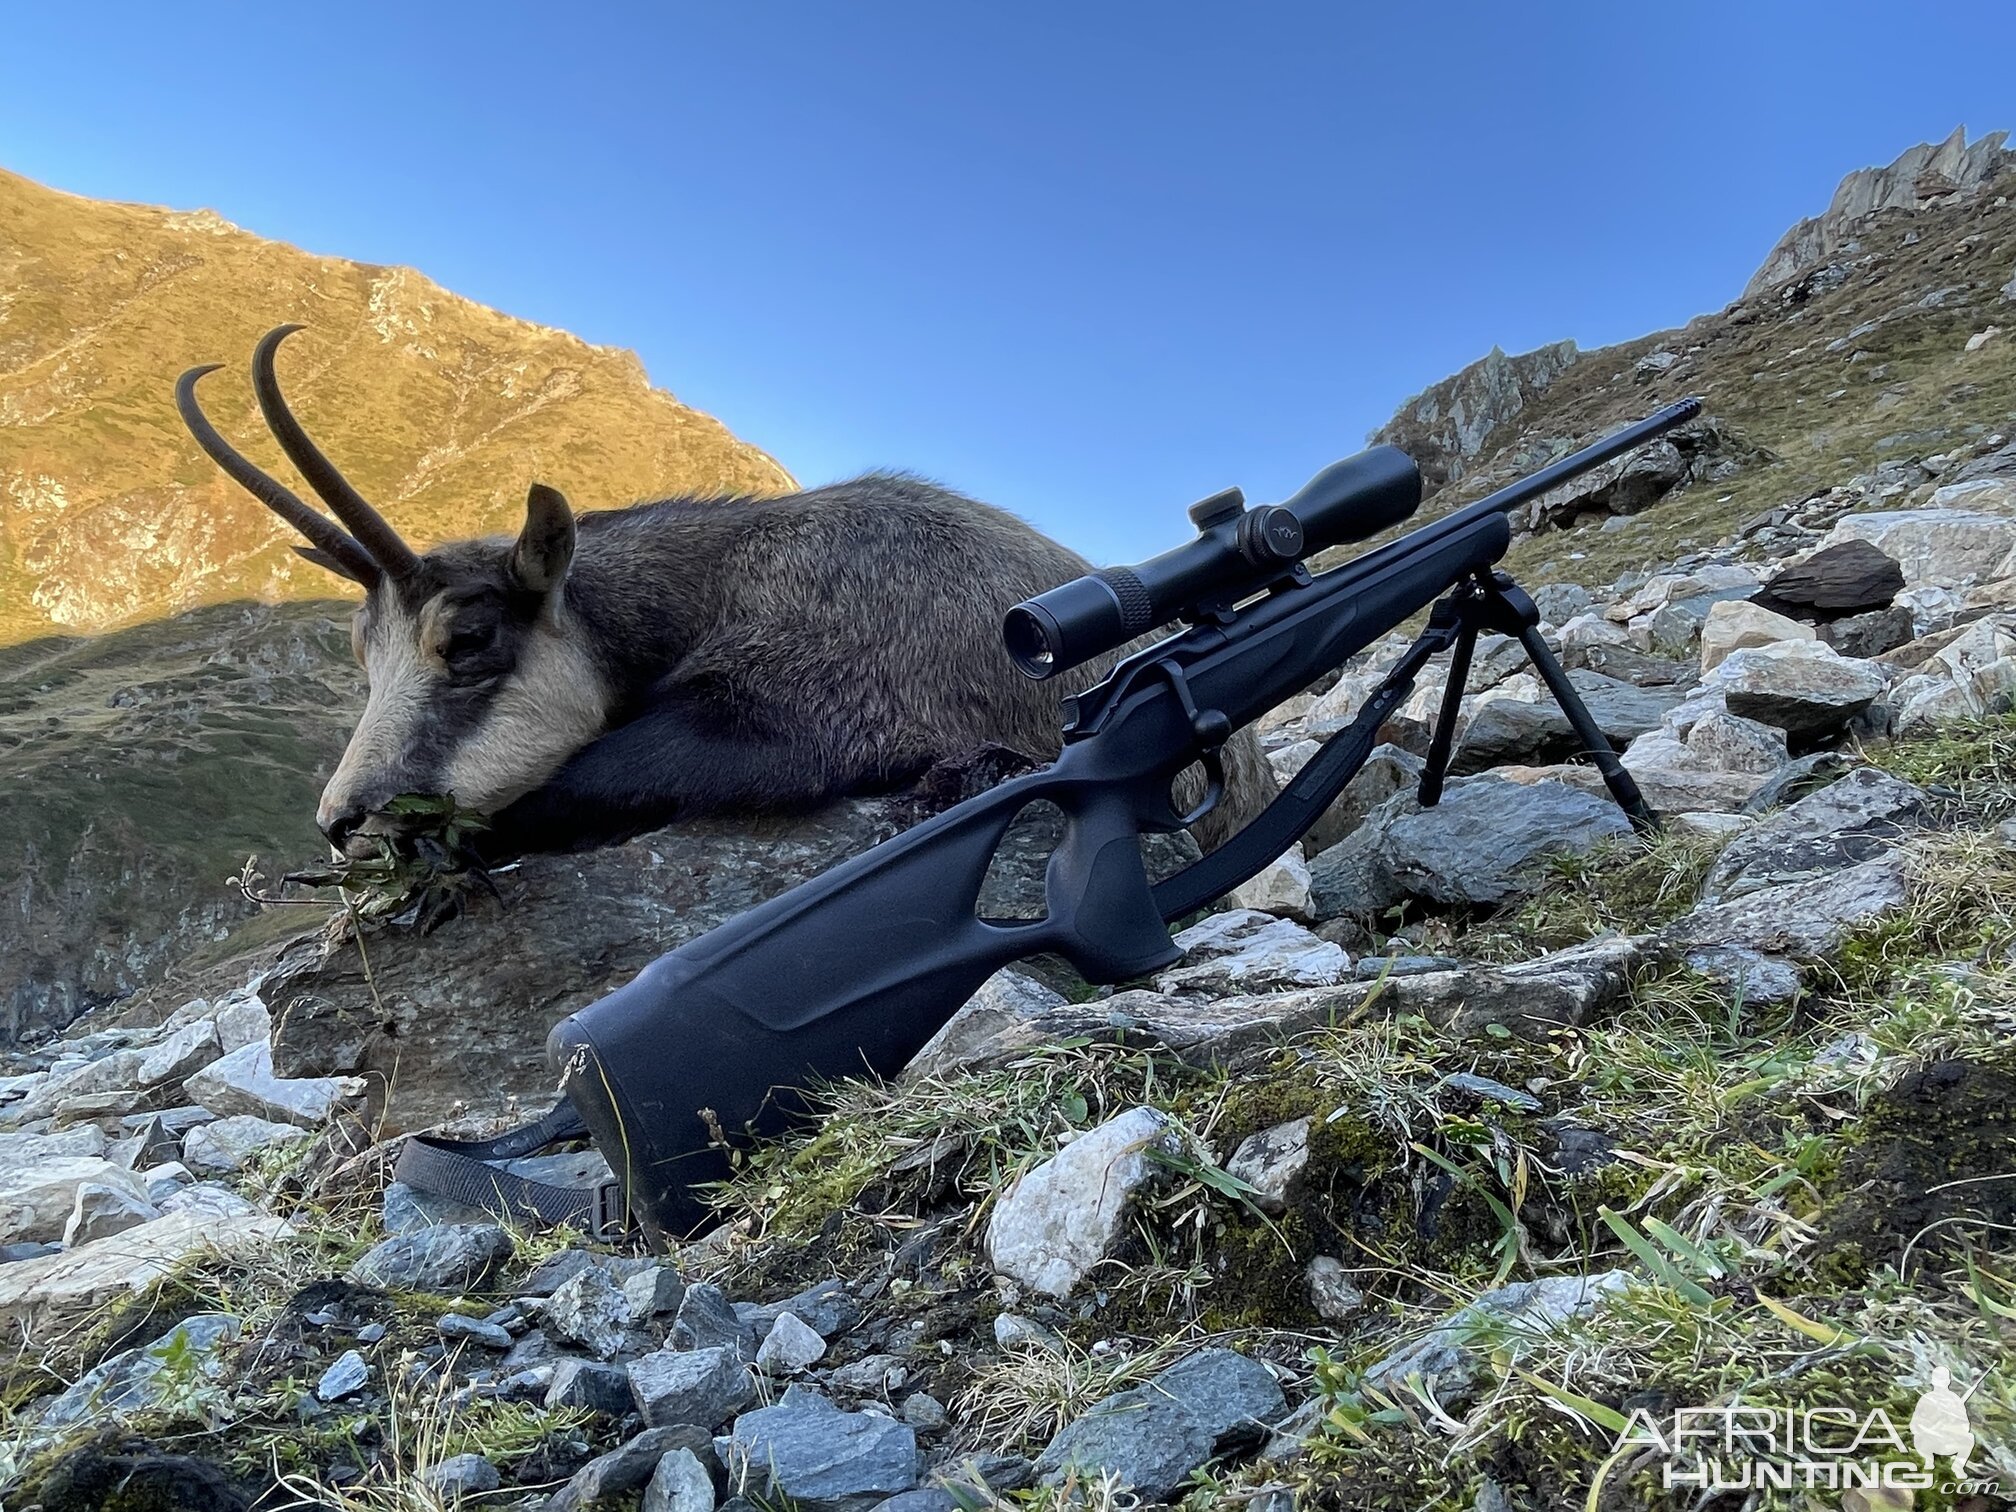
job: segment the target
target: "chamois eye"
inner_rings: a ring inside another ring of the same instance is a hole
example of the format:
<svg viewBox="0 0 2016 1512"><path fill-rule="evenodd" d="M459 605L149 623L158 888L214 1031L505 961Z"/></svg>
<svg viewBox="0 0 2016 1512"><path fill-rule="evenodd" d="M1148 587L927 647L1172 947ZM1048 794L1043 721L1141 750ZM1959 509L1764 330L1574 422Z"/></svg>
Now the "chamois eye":
<svg viewBox="0 0 2016 1512"><path fill-rule="evenodd" d="M466 625L459 625L452 630L443 651L444 656L451 661L467 657L488 649L495 639L495 626L487 621Z"/></svg>

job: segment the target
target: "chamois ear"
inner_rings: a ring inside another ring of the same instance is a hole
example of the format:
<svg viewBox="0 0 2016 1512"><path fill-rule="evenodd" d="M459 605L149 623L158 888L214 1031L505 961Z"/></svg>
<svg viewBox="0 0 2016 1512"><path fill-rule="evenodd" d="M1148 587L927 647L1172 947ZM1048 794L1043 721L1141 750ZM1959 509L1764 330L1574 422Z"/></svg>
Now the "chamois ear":
<svg viewBox="0 0 2016 1512"><path fill-rule="evenodd" d="M528 491L526 522L510 554L510 573L517 584L529 591L548 595L562 584L575 548L576 532L574 516L561 492L537 482Z"/></svg>

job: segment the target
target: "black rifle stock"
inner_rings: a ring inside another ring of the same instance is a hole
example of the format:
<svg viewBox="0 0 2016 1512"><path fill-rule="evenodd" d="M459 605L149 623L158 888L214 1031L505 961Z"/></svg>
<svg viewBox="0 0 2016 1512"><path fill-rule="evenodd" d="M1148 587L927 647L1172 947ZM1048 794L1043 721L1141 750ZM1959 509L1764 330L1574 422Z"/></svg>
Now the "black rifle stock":
<svg viewBox="0 0 2016 1512"><path fill-rule="evenodd" d="M1687 400L1338 568L1273 581L1264 598L1215 614L1128 658L1072 704L1059 760L960 804L684 945L555 1028L548 1044L565 1092L615 1169L628 1209L656 1239L685 1235L705 1223L708 1211L690 1187L728 1174L726 1142L773 1132L806 1110L800 1089L847 1075L895 1075L998 967L1041 951L1061 954L1091 983L1124 982L1179 958L1167 927L1263 869L1307 831L1358 769L1422 663L1444 648L1464 657L1480 626L1521 635L1580 731L1588 718L1539 637L1529 601L1492 569L1509 545L1508 510L1694 416L1699 406ZM1332 738L1264 813L1211 855L1151 887L1140 854L1143 832L1177 830L1191 819L1171 806L1173 781L1246 725L1431 604L1430 625L1347 729ZM1016 815L1034 801L1053 802L1065 816L1064 838L1047 865L1043 919L986 921L975 910L991 858ZM1647 819L1611 749L1594 733L1591 753L1634 818Z"/></svg>

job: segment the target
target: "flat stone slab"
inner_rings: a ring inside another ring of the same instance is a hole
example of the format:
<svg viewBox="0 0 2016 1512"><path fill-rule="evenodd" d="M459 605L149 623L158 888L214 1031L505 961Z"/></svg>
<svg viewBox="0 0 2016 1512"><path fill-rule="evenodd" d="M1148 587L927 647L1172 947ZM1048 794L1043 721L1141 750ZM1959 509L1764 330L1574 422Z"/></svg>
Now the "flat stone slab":
<svg viewBox="0 0 2016 1512"><path fill-rule="evenodd" d="M175 1212L73 1250L0 1267L0 1326L12 1329L87 1311L123 1294L138 1291L173 1272L186 1261L206 1253L241 1257L294 1234L292 1227L275 1216L257 1213L220 1217L198 1212Z"/></svg>

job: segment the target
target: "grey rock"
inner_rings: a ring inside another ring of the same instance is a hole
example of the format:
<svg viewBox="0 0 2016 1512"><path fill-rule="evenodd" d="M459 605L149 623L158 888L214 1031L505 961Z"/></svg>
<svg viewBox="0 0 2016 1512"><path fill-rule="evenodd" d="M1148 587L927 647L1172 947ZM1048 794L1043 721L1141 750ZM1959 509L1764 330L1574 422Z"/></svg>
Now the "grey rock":
<svg viewBox="0 0 2016 1512"><path fill-rule="evenodd" d="M1820 641L1787 641L1734 651L1704 678L1704 686L1723 694L1729 711L1785 731L1792 742L1809 741L1840 730L1884 691L1884 675L1877 663L1844 657Z"/></svg>
<svg viewBox="0 0 2016 1512"><path fill-rule="evenodd" d="M309 1137L306 1130L293 1124L274 1122L250 1114L219 1118L191 1129L182 1141L183 1163L198 1176L229 1174L242 1170L248 1161L261 1152Z"/></svg>
<svg viewBox="0 0 2016 1512"><path fill-rule="evenodd" d="M756 1328L738 1316L734 1307L720 1288L708 1283L696 1283L687 1287L671 1330L670 1344L677 1349L729 1348L742 1360L754 1360L757 1344Z"/></svg>
<svg viewBox="0 0 2016 1512"><path fill-rule="evenodd" d="M457 1313L447 1313L437 1320L437 1331L443 1340L451 1343L467 1342L498 1351L508 1351L514 1343L512 1335L501 1326Z"/></svg>
<svg viewBox="0 0 2016 1512"><path fill-rule="evenodd" d="M194 1183L194 1175L180 1161L171 1161L139 1171L148 1201L158 1207L168 1196Z"/></svg>
<svg viewBox="0 0 2016 1512"><path fill-rule="evenodd" d="M1320 916L1378 911L1408 895L1444 905L1497 906L1530 889L1542 874L1547 856L1586 851L1602 840L1629 835L1629 824L1613 802L1551 781L1522 784L1486 776L1451 787L1434 808L1419 809L1408 794L1394 798L1359 831L1312 863L1315 904Z"/></svg>
<svg viewBox="0 0 2016 1512"><path fill-rule="evenodd" d="M137 1074L140 1085L153 1087L171 1083L178 1084L220 1057L223 1052L214 1023L208 1020L197 1020L174 1029L144 1052L139 1062Z"/></svg>
<svg viewBox="0 0 2016 1512"><path fill-rule="evenodd" d="M1259 1442L1271 1425L1287 1415L1288 1405L1275 1377L1263 1363L1229 1349L1208 1347L1161 1371L1147 1386L1168 1396L1190 1412L1210 1433L1214 1453L1225 1453L1243 1444Z"/></svg>
<svg viewBox="0 0 2016 1512"><path fill-rule="evenodd" d="M1758 814L1795 801L1806 794L1824 787L1855 767L1854 760L1840 752L1823 750L1793 760L1768 778L1742 805L1741 813Z"/></svg>
<svg viewBox="0 0 2016 1512"><path fill-rule="evenodd" d="M87 1182L78 1186L70 1215L63 1232L63 1244L73 1247L117 1234L161 1216L149 1201L127 1188Z"/></svg>
<svg viewBox="0 0 2016 1512"><path fill-rule="evenodd" d="M823 1358L827 1345L821 1335L788 1311L775 1320L757 1351L756 1365L771 1375L791 1375L803 1372Z"/></svg>
<svg viewBox="0 0 2016 1512"><path fill-rule="evenodd" d="M1904 573L1895 560L1866 540L1854 539L1821 550L1774 573L1753 601L1767 609L1797 618L1838 619L1888 607L1895 595L1905 587Z"/></svg>
<svg viewBox="0 0 2016 1512"><path fill-rule="evenodd" d="M41 1408L35 1422L42 1431L58 1431L85 1422L123 1419L156 1407L168 1387L218 1381L224 1367L223 1346L239 1337L241 1320L228 1314L199 1314L182 1321L150 1344L118 1353L91 1370Z"/></svg>
<svg viewBox="0 0 2016 1512"><path fill-rule="evenodd" d="M658 1351L631 1362L628 1368L630 1390L635 1405L647 1426L689 1425L714 1430L756 1399L758 1387L736 1350L723 1347L700 1347L676 1351Z"/></svg>
<svg viewBox="0 0 2016 1512"><path fill-rule="evenodd" d="M225 1186L210 1182L197 1182L178 1185L157 1198L149 1197L163 1214L187 1213L203 1217L225 1219L251 1216L261 1211L256 1205Z"/></svg>
<svg viewBox="0 0 2016 1512"><path fill-rule="evenodd" d="M1309 1137L1313 1119L1304 1117L1255 1132L1242 1141L1225 1166L1227 1173L1251 1189L1250 1201L1262 1211L1274 1215L1285 1213L1309 1164Z"/></svg>
<svg viewBox="0 0 2016 1512"><path fill-rule="evenodd" d="M181 1142L158 1117L149 1117L139 1130L108 1148L108 1158L130 1170L141 1171L170 1162L179 1162L181 1155Z"/></svg>
<svg viewBox="0 0 2016 1512"><path fill-rule="evenodd" d="M1684 952L1700 947L1740 948L1795 960L1826 960L1836 953L1854 929L1894 913L1908 902L1908 874L1904 863L1893 853L1808 881L1763 888L1728 903L1699 906L1662 930L1662 940Z"/></svg>
<svg viewBox="0 0 2016 1512"><path fill-rule="evenodd" d="M542 1402L547 1409L572 1406L585 1408L619 1418L632 1410L633 1401L628 1370L619 1366L571 1357L557 1361Z"/></svg>
<svg viewBox="0 0 2016 1512"><path fill-rule="evenodd" d="M501 1484L501 1476L496 1467L482 1455L473 1452L450 1456L430 1466L422 1472L421 1481L437 1495L452 1501L461 1497L497 1490Z"/></svg>
<svg viewBox="0 0 2016 1512"><path fill-rule="evenodd" d="M1231 909L1210 916L1173 936L1175 944L1185 952L1183 962L1155 977L1156 990L1167 993L1218 995L1331 985L1347 978L1351 959L1341 947L1320 939L1295 922L1251 909Z"/></svg>
<svg viewBox="0 0 2016 1512"><path fill-rule="evenodd" d="M145 1201L144 1187L136 1175L98 1156L59 1156L29 1164L0 1166L0 1242L42 1242L61 1238L75 1211L80 1190L87 1187L103 1187L122 1192L137 1201Z"/></svg>
<svg viewBox="0 0 2016 1512"><path fill-rule="evenodd" d="M962 1504L948 1491L935 1487L911 1490L879 1503L878 1512L961 1512Z"/></svg>
<svg viewBox="0 0 2016 1512"><path fill-rule="evenodd" d="M1736 946L1705 945L1687 949L1682 958L1688 968L1720 984L1732 997L1752 1006L1794 1002L1804 986L1798 966L1783 958Z"/></svg>
<svg viewBox="0 0 2016 1512"><path fill-rule="evenodd" d="M1416 788L1424 765L1420 756L1389 742L1375 747L1365 763L1337 799L1310 830L1307 845L1310 855L1322 854L1362 826L1370 815L1398 793Z"/></svg>
<svg viewBox="0 0 2016 1512"><path fill-rule="evenodd" d="M1518 1112L1537 1112L1543 1107L1540 1099L1523 1090L1510 1087L1502 1083L1475 1073L1458 1072L1445 1075L1439 1085L1443 1088L1488 1102L1496 1103Z"/></svg>
<svg viewBox="0 0 2016 1512"><path fill-rule="evenodd" d="M622 1289L629 1306L633 1323L643 1323L662 1315L676 1313L684 1298L686 1285L673 1267L653 1264L622 1281Z"/></svg>
<svg viewBox="0 0 2016 1512"><path fill-rule="evenodd" d="M829 1341L853 1329L863 1315L861 1306L848 1292L840 1280L835 1278L820 1282L781 1302L761 1305L736 1304L734 1310L740 1320L758 1332L766 1330L784 1313L789 1312Z"/></svg>
<svg viewBox="0 0 2016 1512"><path fill-rule="evenodd" d="M287 1078L275 1076L271 1048L255 1042L214 1060L188 1078L183 1087L192 1100L224 1119L242 1114L310 1129L328 1121L345 1099L360 1094L363 1086L352 1078L325 1077Z"/></svg>
<svg viewBox="0 0 2016 1512"><path fill-rule="evenodd" d="M1053 1486L1075 1476L1110 1477L1148 1501L1167 1501L1191 1473L1212 1457L1214 1435L1200 1419L1173 1397L1145 1385L1104 1399L1065 1427L1037 1459L1038 1479Z"/></svg>
<svg viewBox="0 0 2016 1512"><path fill-rule="evenodd" d="M1496 1348L1506 1350L1516 1361L1544 1333L1597 1308L1605 1297L1625 1290L1631 1282L1629 1272L1614 1270L1586 1276L1555 1276L1511 1284L1483 1294L1445 1318L1426 1334L1382 1358L1365 1372L1362 1382L1376 1391L1394 1391L1416 1375L1446 1403L1463 1401L1475 1385L1484 1357Z"/></svg>
<svg viewBox="0 0 2016 1512"><path fill-rule="evenodd" d="M369 1379L370 1367L358 1350L348 1350L321 1374L315 1389L317 1397L324 1402L335 1402L361 1391Z"/></svg>
<svg viewBox="0 0 2016 1512"><path fill-rule="evenodd" d="M10 1170L20 1170L62 1157L108 1158L108 1141L104 1131L94 1125L84 1124L44 1133L19 1132L0 1134L0 1166Z"/></svg>
<svg viewBox="0 0 2016 1512"><path fill-rule="evenodd" d="M1063 1354L1065 1347L1063 1341L1055 1331L1035 1320L1013 1312L1003 1312L996 1316L993 1323L993 1332L997 1345L1004 1350L1019 1348L1032 1348L1055 1354Z"/></svg>
<svg viewBox="0 0 2016 1512"><path fill-rule="evenodd" d="M1345 1323L1363 1310L1366 1300L1364 1293L1349 1279L1349 1273L1341 1261L1331 1256L1320 1255L1313 1258L1306 1269L1305 1276L1312 1306L1321 1318L1333 1323Z"/></svg>
<svg viewBox="0 0 2016 1512"><path fill-rule="evenodd" d="M1047 1160L1023 1173L993 1207L986 1236L987 1253L994 1269L1040 1292L1059 1297L1068 1296L1109 1253L1122 1234L1136 1194L1164 1175L1152 1152L1181 1150L1182 1135L1159 1110L1138 1106L1083 1134Z"/></svg>
<svg viewBox="0 0 2016 1512"><path fill-rule="evenodd" d="M597 1263L597 1257L583 1250L567 1249L555 1253L538 1263L522 1282L513 1288L514 1295L523 1298L543 1298L549 1296L559 1285Z"/></svg>
<svg viewBox="0 0 2016 1512"><path fill-rule="evenodd" d="M1915 619L1910 609L1902 604L1839 618L1820 626L1820 638L1846 658L1875 658L1908 643L1915 634Z"/></svg>
<svg viewBox="0 0 2016 1512"><path fill-rule="evenodd" d="M607 1361L623 1352L628 1342L632 1313L631 1301L617 1282L601 1267L588 1267L562 1283L538 1306L536 1315L542 1329L560 1345L583 1349L596 1359Z"/></svg>
<svg viewBox="0 0 2016 1512"><path fill-rule="evenodd" d="M1722 853L1702 883L1700 897L1708 903L1724 902L1775 885L1808 879L1880 856L1928 818L1928 796L1915 786L1873 767L1860 769L1770 815L1732 842Z"/></svg>
<svg viewBox="0 0 2016 1512"><path fill-rule="evenodd" d="M645 1487L665 1456L683 1449L692 1454L706 1469L716 1465L711 1432L687 1425L648 1428L614 1450L585 1463L562 1488L547 1500L545 1512L585 1512L599 1501Z"/></svg>
<svg viewBox="0 0 2016 1512"><path fill-rule="evenodd" d="M918 1053L906 1070L906 1075L916 1077L941 1076L959 1067L971 1050L1006 1027L1065 1001L1061 994L1030 977L1005 968L991 976Z"/></svg>
<svg viewBox="0 0 2016 1512"><path fill-rule="evenodd" d="M1564 714L1551 699L1536 703L1501 697L1479 705L1464 727L1449 769L1456 774L1474 773L1502 763L1539 764L1578 756L1581 747ZM1667 711L1683 697L1677 688L1642 688L1591 671L1571 671L1570 678L1607 738L1620 745L1660 725Z"/></svg>
<svg viewBox="0 0 2016 1512"><path fill-rule="evenodd" d="M1594 600L1588 589L1578 584L1566 583L1549 583L1536 588L1531 595L1544 622L1558 626L1593 608Z"/></svg>
<svg viewBox="0 0 2016 1512"><path fill-rule="evenodd" d="M645 1489L640 1512L712 1512L715 1507L715 1490L711 1474L692 1451L681 1448L662 1456Z"/></svg>
<svg viewBox="0 0 2016 1512"><path fill-rule="evenodd" d="M516 1247L508 1234L496 1224L445 1225L406 1235L393 1236L369 1249L346 1273L348 1280L389 1290L410 1290L452 1295L478 1287L500 1265L508 1261Z"/></svg>
<svg viewBox="0 0 2016 1512"><path fill-rule="evenodd" d="M899 1390L908 1382L909 1372L903 1357L892 1354L878 1353L828 1371L826 1379L833 1389L862 1395L877 1396Z"/></svg>
<svg viewBox="0 0 2016 1512"><path fill-rule="evenodd" d="M794 1387L779 1404L746 1413L736 1420L731 1437L735 1489L760 1497L782 1497L808 1512L855 1512L916 1486L920 1469L915 1433L909 1425L866 1412L844 1412L817 1394Z"/></svg>
<svg viewBox="0 0 2016 1512"><path fill-rule="evenodd" d="M946 1407L927 1392L917 1391L905 1398L900 1410L902 1420L921 1432L935 1432L946 1428L950 1421Z"/></svg>
<svg viewBox="0 0 2016 1512"><path fill-rule="evenodd" d="M1383 976L1394 977L1418 975L1460 969L1464 963L1457 958L1431 955L1362 956L1355 965L1353 975L1356 981L1371 981Z"/></svg>
<svg viewBox="0 0 2016 1512"><path fill-rule="evenodd" d="M1781 768L1789 758L1786 735L1782 730L1725 712L1708 714L1694 723L1683 741L1690 754L1717 770L1768 774Z"/></svg>

